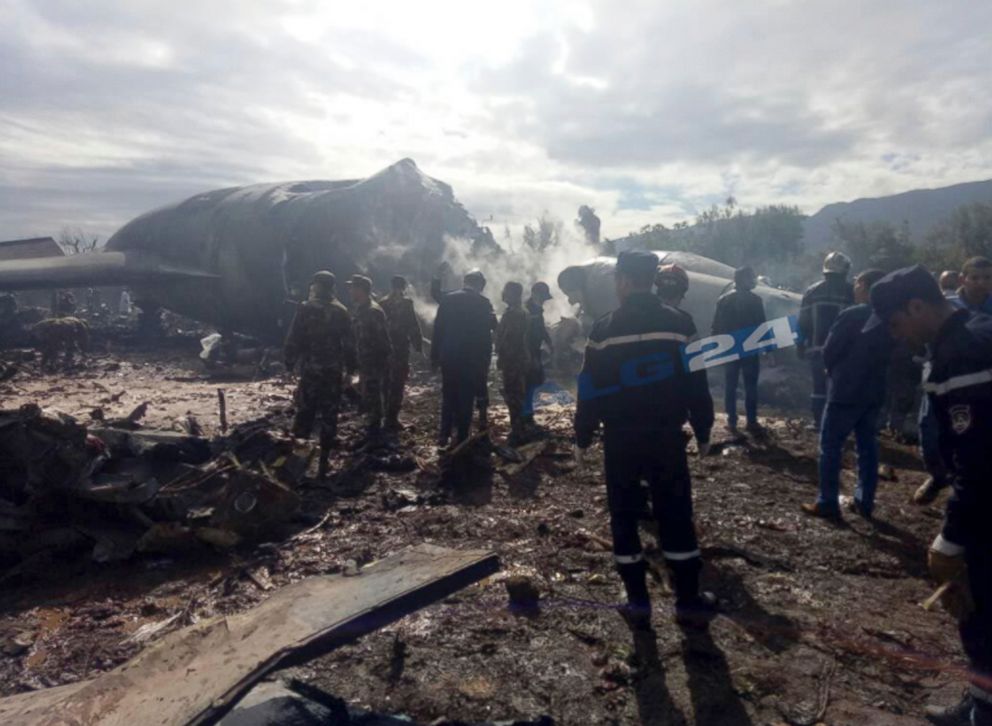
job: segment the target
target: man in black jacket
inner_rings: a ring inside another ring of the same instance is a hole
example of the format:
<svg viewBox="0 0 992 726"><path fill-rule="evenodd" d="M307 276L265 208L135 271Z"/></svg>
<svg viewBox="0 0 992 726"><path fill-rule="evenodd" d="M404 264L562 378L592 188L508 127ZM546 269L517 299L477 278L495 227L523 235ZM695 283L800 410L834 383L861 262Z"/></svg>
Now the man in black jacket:
<svg viewBox="0 0 992 726"><path fill-rule="evenodd" d="M861 332L871 314L871 308L868 304L870 287L885 275L881 270L866 270L857 276L854 287L856 305L841 312L833 325L823 348L823 357L828 375L828 397L820 431L819 496L815 503L802 505L802 511L814 516L839 517L839 482L844 443L852 431L857 439L858 483L853 502L855 511L866 518L871 518L878 477L878 417L885 398L887 365L890 353L891 343L887 330L880 326L868 332Z"/></svg>
<svg viewBox="0 0 992 726"><path fill-rule="evenodd" d="M703 444L708 441L714 413L704 370L690 374L684 367L681 349L693 331L687 317L662 303L651 291L657 268L657 257L649 252L627 251L617 257L616 284L621 306L595 323L588 340L583 369L580 375L575 423L577 463L581 463L599 425L603 423L606 484L616 565L627 594L627 604L622 611L636 629L650 628L650 601L646 580L647 569L638 532L638 516L641 510L640 481L647 480L659 529L660 547L673 576L677 620L684 625L704 624L715 611L715 598L699 591L699 575L702 563L693 522L691 485L683 426L689 419Z"/></svg>
<svg viewBox="0 0 992 726"><path fill-rule="evenodd" d="M946 609L958 618L961 639L970 663L971 690L961 703L949 709L928 709L928 717L937 724L969 723L975 726L992 726L992 532L987 523L992 515L992 487L989 480L988 452L992 434L992 316L967 310L957 310L942 294L935 280L924 268L917 266L891 272L871 288L871 303L875 313L866 328L885 323L893 337L918 346L929 345L931 369L923 387L936 416L942 453L954 488L947 504L942 530L931 546L928 557L931 574L938 583L947 584L941 599Z"/></svg>
<svg viewBox="0 0 992 726"><path fill-rule="evenodd" d="M809 361L813 386L811 400L814 429L819 430L826 399L826 371L823 363L822 349L832 324L842 310L853 304L853 289L847 278L851 263L847 256L839 252L830 252L825 258L823 266L823 279L809 287L802 298L798 322L799 336L797 343L797 355Z"/></svg>
<svg viewBox="0 0 992 726"><path fill-rule="evenodd" d="M739 336L766 322L762 299L752 291L757 286L757 277L752 267L742 267L734 272L734 289L721 296L717 303L712 328L712 335L729 334ZM759 355L750 355L725 364L725 405L728 429L735 434L737 430L737 387L739 376L743 375L745 394L745 412L748 431L759 432L761 428L757 419L758 395L758 382L760 366Z"/></svg>
<svg viewBox="0 0 992 726"><path fill-rule="evenodd" d="M464 289L442 295L434 325L431 349L432 366L442 369L442 406L439 445L447 445L453 427L456 433L455 443L460 443L468 437L471 425L473 402L484 397L487 389L487 376L492 354L492 339L491 332L494 328L495 313L489 300L481 294L487 281L480 271L474 270L464 275Z"/></svg>

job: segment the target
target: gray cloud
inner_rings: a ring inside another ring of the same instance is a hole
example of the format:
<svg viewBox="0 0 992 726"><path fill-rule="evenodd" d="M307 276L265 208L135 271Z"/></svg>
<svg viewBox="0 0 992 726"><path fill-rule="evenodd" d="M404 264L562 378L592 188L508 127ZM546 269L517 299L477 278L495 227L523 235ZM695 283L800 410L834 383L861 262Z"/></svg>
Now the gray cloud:
<svg viewBox="0 0 992 726"><path fill-rule="evenodd" d="M336 9L313 21L327 3L300 1L215 0L181 7L165 0L125 3L108 0L8 0L0 6L0 67L4 68L0 114L0 237L56 232L63 225L86 226L105 235L137 213L208 188L284 178L340 178L368 174L403 156L413 156L427 172L447 179L479 215L512 224L557 205L567 220L583 200L596 204L607 232L617 233L677 210L692 210L734 192L745 205L783 200L813 210L824 202L992 176L992 107L987 35L992 5L954 0L941 3L837 0L727 4L716 0L592 2L585 17L569 2L501 6L499 35L453 0L425 3L419 18L376 4L368 17L338 22Z"/></svg>

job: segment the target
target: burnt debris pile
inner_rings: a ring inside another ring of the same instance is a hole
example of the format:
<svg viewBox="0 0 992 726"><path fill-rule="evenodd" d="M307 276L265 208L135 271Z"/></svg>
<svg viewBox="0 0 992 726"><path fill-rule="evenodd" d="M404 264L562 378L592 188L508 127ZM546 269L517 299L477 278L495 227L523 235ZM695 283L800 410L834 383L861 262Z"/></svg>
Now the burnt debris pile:
<svg viewBox="0 0 992 726"><path fill-rule="evenodd" d="M4 580L27 572L26 563L52 557L59 552L91 548L93 559L103 562L127 559L137 552L178 553L209 547L227 548L278 533L297 515L300 500L295 488L309 466L311 449L274 430L268 419L243 424L212 440L192 432L143 429L139 423L148 405L139 405L128 417L96 421L88 427L67 414L28 403L17 409L0 411L0 559L8 568ZM197 431L196 419L189 417L186 428Z"/></svg>

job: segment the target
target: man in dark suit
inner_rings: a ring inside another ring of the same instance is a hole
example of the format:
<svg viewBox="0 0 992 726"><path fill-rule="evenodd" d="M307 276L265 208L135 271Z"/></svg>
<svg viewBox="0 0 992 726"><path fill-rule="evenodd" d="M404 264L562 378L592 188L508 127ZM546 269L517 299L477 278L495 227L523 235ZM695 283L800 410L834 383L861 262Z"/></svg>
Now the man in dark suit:
<svg viewBox="0 0 992 726"><path fill-rule="evenodd" d="M442 406L439 445L446 446L454 427L456 444L463 441L469 436L474 399L485 397L487 376L492 354L492 331L495 327L495 313L489 300L482 295L487 280L480 271L474 270L464 275L463 289L442 295L435 321L431 351L432 365L442 372Z"/></svg>

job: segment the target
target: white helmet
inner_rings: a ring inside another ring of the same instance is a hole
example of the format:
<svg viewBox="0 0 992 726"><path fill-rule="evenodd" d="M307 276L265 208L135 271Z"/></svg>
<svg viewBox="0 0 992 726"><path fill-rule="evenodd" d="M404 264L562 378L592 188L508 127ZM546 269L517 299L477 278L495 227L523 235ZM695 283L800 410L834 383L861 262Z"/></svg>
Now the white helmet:
<svg viewBox="0 0 992 726"><path fill-rule="evenodd" d="M824 259L822 273L838 273L846 275L849 271L851 267L851 259L841 252L831 251Z"/></svg>

